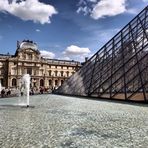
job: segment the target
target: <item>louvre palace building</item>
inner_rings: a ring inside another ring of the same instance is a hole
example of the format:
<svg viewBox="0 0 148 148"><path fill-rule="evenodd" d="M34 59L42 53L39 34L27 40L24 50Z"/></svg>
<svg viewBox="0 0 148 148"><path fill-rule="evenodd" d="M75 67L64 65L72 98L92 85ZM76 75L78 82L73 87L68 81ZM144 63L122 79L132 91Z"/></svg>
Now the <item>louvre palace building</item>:
<svg viewBox="0 0 148 148"><path fill-rule="evenodd" d="M66 79L76 72L81 66L81 63L76 61L61 60L53 59L49 59L41 57L41 55L38 49L37 44L32 41L28 40L24 40L21 42L17 42L17 47L16 51L14 55L6 54L8 55L0 54L0 75L1 85L6 88L19 88L21 81L22 76L25 74L29 74L31 77L31 87L35 87L37 88L41 87L50 88L52 89L60 86L64 81Z"/></svg>

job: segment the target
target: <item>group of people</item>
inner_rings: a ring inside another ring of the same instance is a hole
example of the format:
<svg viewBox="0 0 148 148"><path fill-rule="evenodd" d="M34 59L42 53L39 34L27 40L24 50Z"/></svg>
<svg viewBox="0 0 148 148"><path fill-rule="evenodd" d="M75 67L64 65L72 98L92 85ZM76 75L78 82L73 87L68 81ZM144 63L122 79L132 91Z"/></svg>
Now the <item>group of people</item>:
<svg viewBox="0 0 148 148"><path fill-rule="evenodd" d="M31 87L29 93L30 95L39 94L37 93L43 94L43 93L48 91L49 90L43 87L40 87L39 89L35 87ZM21 90L21 96L25 95L24 94L24 90Z"/></svg>
<svg viewBox="0 0 148 148"><path fill-rule="evenodd" d="M50 92L53 91L49 88L41 87L39 89L40 94L47 93L50 91Z"/></svg>
<svg viewBox="0 0 148 148"><path fill-rule="evenodd" d="M34 95L35 91L34 88L30 88L29 95ZM24 94L24 89L21 89L20 92L21 96L25 95ZM25 93L26 93L26 92L25 91Z"/></svg>
<svg viewBox="0 0 148 148"><path fill-rule="evenodd" d="M37 93L42 94L47 93L51 93L58 88L56 87L49 88L41 87L39 88L35 87L31 87L29 93L30 95L39 94ZM8 97L14 95L15 95L13 88L12 90L9 88L3 88L1 91L1 97ZM22 96L25 95L24 92L25 94L24 89L19 89L17 87L15 91L17 95L18 91L17 90L21 91L20 92L21 97Z"/></svg>
<svg viewBox="0 0 148 148"><path fill-rule="evenodd" d="M39 90L40 94L47 93L51 93L55 91L53 90L55 90L59 87L56 86L54 87L50 87L48 88L44 87L40 87Z"/></svg>
<svg viewBox="0 0 148 148"><path fill-rule="evenodd" d="M2 89L1 92L1 97L6 97L11 95L11 90L9 89Z"/></svg>

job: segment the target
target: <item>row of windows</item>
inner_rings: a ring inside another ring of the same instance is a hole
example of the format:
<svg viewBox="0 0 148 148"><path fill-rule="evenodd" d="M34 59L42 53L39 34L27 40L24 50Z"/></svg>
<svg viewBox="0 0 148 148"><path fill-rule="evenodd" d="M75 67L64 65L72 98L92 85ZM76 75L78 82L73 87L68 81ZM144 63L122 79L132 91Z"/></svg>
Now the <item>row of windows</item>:
<svg viewBox="0 0 148 148"><path fill-rule="evenodd" d="M75 70L75 67L67 66L58 66L54 65L56 66L48 65L47 68L54 69L64 69ZM45 66L43 65L45 64L41 64L41 67Z"/></svg>
<svg viewBox="0 0 148 148"><path fill-rule="evenodd" d="M72 72L66 71L67 72L61 71L53 71L49 70L47 74L47 76L58 76L65 77L63 76L68 77L72 74L74 74L74 72L70 73ZM25 71L25 73L32 75L39 75L43 76L44 74L44 70L39 70L41 71L34 70L31 68L27 68ZM12 69L11 72L12 75L16 75L17 74L17 70L16 69ZM21 75L22 74L20 70L19 71L18 75L19 73Z"/></svg>
<svg viewBox="0 0 148 148"><path fill-rule="evenodd" d="M34 60L38 59L37 56L34 55L30 53L28 54L24 54L20 56L22 56L24 60ZM61 69L75 69L75 67L69 66L58 66L60 65L56 66L58 65L53 66L51 65L46 66L49 68L53 68L58 69L56 68ZM43 63L39 65L42 67L45 65ZM16 65L16 62L13 64Z"/></svg>
<svg viewBox="0 0 148 148"><path fill-rule="evenodd" d="M60 82L57 80L49 80L48 83L49 86L53 86L53 82L55 86L58 86L63 84L64 80L60 80ZM42 78L40 81L40 86L44 86L44 80ZM61 83L61 84L60 85L60 83Z"/></svg>
<svg viewBox="0 0 148 148"><path fill-rule="evenodd" d="M67 72L61 71L50 71L52 70L48 71L48 75L51 76L62 76L60 77L67 76L68 77L72 74L74 74L74 72L65 71Z"/></svg>
<svg viewBox="0 0 148 148"><path fill-rule="evenodd" d="M28 54L22 54L24 55L20 54L20 57L24 59L25 60L37 60L39 58L37 56L30 53Z"/></svg>
<svg viewBox="0 0 148 148"><path fill-rule="evenodd" d="M64 80L60 80L60 82L57 80L49 80L48 83L49 86L53 86L53 82L55 85L56 86L63 84ZM12 80L12 86L15 87L17 86L17 81L14 77ZM40 81L40 86L44 86L44 80L42 78ZM36 83L36 82L33 83L35 87ZM3 83L3 81L0 82ZM59 84L60 83L62 84Z"/></svg>

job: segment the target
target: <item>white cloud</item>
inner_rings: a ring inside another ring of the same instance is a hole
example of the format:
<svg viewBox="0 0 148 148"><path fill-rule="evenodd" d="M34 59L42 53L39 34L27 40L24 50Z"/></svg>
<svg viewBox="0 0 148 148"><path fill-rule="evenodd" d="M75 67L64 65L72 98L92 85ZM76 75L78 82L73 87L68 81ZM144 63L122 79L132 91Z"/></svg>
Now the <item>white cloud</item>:
<svg viewBox="0 0 148 148"><path fill-rule="evenodd" d="M113 1L107 0L102 0L98 2L93 8L92 13L91 11L91 16L93 19L97 19L107 16L114 16L125 12L126 11L126 7L125 6L126 0L111 0Z"/></svg>
<svg viewBox="0 0 148 148"><path fill-rule="evenodd" d="M36 32L40 32L40 30L38 29L36 29Z"/></svg>
<svg viewBox="0 0 148 148"><path fill-rule="evenodd" d="M148 2L148 0L143 0L143 2Z"/></svg>
<svg viewBox="0 0 148 148"><path fill-rule="evenodd" d="M80 0L78 4L78 8L76 12L78 13L82 13L81 12L85 15L90 15L90 17L96 20L98 20L98 19L110 16L114 16L124 13L133 14L135 14L133 15L138 14L139 10L138 8L128 8L128 4L127 2L126 4L127 0L110 0L112 1L108 0ZM148 0L143 0L144 2L148 2Z"/></svg>
<svg viewBox="0 0 148 148"><path fill-rule="evenodd" d="M55 54L51 52L43 50L41 52L40 50L41 56L42 57L51 59L55 58Z"/></svg>
<svg viewBox="0 0 148 148"><path fill-rule="evenodd" d="M79 7L76 12L78 13L83 12L85 16L86 15L90 13L88 12L92 11L86 6L84 7Z"/></svg>
<svg viewBox="0 0 148 148"><path fill-rule="evenodd" d="M86 5L88 3L84 0L80 0L78 4L79 5Z"/></svg>
<svg viewBox="0 0 148 148"><path fill-rule="evenodd" d="M70 57L66 56L62 57L59 59L66 60L71 60Z"/></svg>
<svg viewBox="0 0 148 148"><path fill-rule="evenodd" d="M67 47L64 52L64 54L69 55L85 55L90 53L90 52L89 48L85 48L76 46L74 45L70 45L72 46Z"/></svg>
<svg viewBox="0 0 148 148"><path fill-rule="evenodd" d="M127 13L131 14L135 14L133 15L138 14L139 10L135 8L131 8L127 10Z"/></svg>
<svg viewBox="0 0 148 148"><path fill-rule="evenodd" d="M16 0L13 0L12 3L9 3L8 0L1 0L0 3L0 11L5 12L7 12L22 19L23 20L27 21L28 20L33 20L31 21L42 23L40 24L50 23L50 18L51 18L53 14L57 14L57 12L55 8L51 5L42 3L43 2L39 2L39 0L25 0L27 1L22 0L21 2L17 3Z"/></svg>
<svg viewBox="0 0 148 148"><path fill-rule="evenodd" d="M70 45L72 46L69 46L65 49L63 53L63 57L62 58L64 59L71 60L84 61L85 57L89 57L89 56L91 52L89 48L79 47L75 45Z"/></svg>
<svg viewBox="0 0 148 148"><path fill-rule="evenodd" d="M94 3L98 1L96 0L87 0Z"/></svg>

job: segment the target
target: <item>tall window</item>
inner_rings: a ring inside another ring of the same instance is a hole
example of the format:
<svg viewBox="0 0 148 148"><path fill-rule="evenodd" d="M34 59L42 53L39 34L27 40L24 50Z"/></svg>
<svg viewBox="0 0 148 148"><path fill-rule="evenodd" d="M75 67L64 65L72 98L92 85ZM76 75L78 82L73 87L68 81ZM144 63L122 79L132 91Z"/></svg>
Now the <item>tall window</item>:
<svg viewBox="0 0 148 148"><path fill-rule="evenodd" d="M67 77L69 77L69 71L65 72L67 73Z"/></svg>
<svg viewBox="0 0 148 148"><path fill-rule="evenodd" d="M42 78L40 81L40 86L44 86L44 80Z"/></svg>
<svg viewBox="0 0 148 148"><path fill-rule="evenodd" d="M52 84L52 80L49 80L49 86L53 85Z"/></svg>
<svg viewBox="0 0 148 148"><path fill-rule="evenodd" d="M55 80L55 84L57 87L58 83L58 80Z"/></svg>
<svg viewBox="0 0 148 148"><path fill-rule="evenodd" d="M32 68L27 68L27 74L32 75Z"/></svg>
<svg viewBox="0 0 148 148"><path fill-rule="evenodd" d="M47 71L49 72L49 76L51 76L51 70Z"/></svg>
<svg viewBox="0 0 148 148"><path fill-rule="evenodd" d="M12 81L12 86L16 86L17 84L17 82L15 78L13 78Z"/></svg>
<svg viewBox="0 0 148 148"><path fill-rule="evenodd" d="M34 69L34 75L36 75L36 69Z"/></svg>
<svg viewBox="0 0 148 148"><path fill-rule="evenodd" d="M16 73L16 69L14 68L12 68L11 73L13 75L17 74Z"/></svg>
<svg viewBox="0 0 148 148"><path fill-rule="evenodd" d="M4 86L4 79L2 79L4 78L0 79L1 85Z"/></svg>
<svg viewBox="0 0 148 148"><path fill-rule="evenodd" d="M55 71L55 76L57 76L58 71Z"/></svg>
<svg viewBox="0 0 148 148"><path fill-rule="evenodd" d="M42 68L40 71L40 75L43 76L44 70Z"/></svg>
<svg viewBox="0 0 148 148"><path fill-rule="evenodd" d="M28 59L31 60L32 60L32 54L28 54Z"/></svg>
<svg viewBox="0 0 148 148"><path fill-rule="evenodd" d="M26 54L23 54L23 58L25 61L26 57Z"/></svg>
<svg viewBox="0 0 148 148"><path fill-rule="evenodd" d="M61 86L63 84L64 80L61 80Z"/></svg>
<svg viewBox="0 0 148 148"><path fill-rule="evenodd" d="M63 77L63 71L61 71L61 77Z"/></svg>

